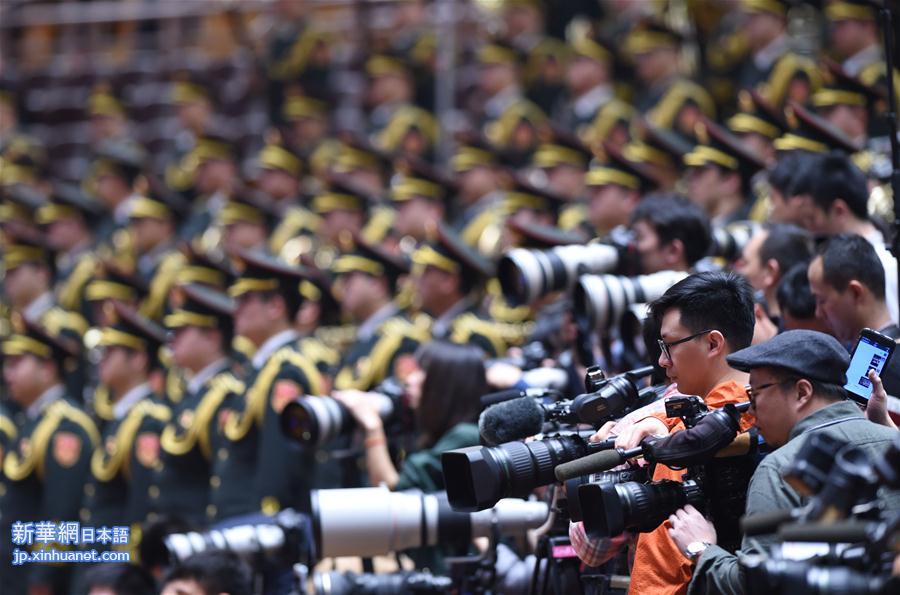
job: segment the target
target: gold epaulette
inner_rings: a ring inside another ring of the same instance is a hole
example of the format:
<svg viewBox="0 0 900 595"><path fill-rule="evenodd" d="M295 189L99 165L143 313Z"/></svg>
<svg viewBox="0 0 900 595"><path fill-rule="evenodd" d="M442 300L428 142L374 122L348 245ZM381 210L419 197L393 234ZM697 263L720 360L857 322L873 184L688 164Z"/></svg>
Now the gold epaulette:
<svg viewBox="0 0 900 595"><path fill-rule="evenodd" d="M174 425L174 420L167 424L160 438L161 448L173 456L183 456L192 450L198 443L202 453L207 460L211 460L211 443L209 431L217 410L224 400L230 394L242 395L246 387L229 372L223 372L214 377L210 382L210 387L202 397L200 402L188 422L184 423L186 431L183 435L179 435Z"/></svg>
<svg viewBox="0 0 900 595"><path fill-rule="evenodd" d="M582 203L577 203L564 206L560 214L558 220L558 228L568 231L576 229L587 221L587 207Z"/></svg>
<svg viewBox="0 0 900 595"><path fill-rule="evenodd" d="M91 458L91 472L96 479L103 482L109 482L121 471L126 477L130 477L130 456L135 438L145 417L151 417L161 422L168 422L171 417L171 412L168 407L146 398L132 407L116 430L113 440L96 449Z"/></svg>
<svg viewBox="0 0 900 595"><path fill-rule="evenodd" d="M232 344L231 346L234 351L240 354L248 360L251 360L256 351L257 347L251 340L244 336L236 335L232 340Z"/></svg>
<svg viewBox="0 0 900 595"><path fill-rule="evenodd" d="M397 213L393 208L385 206L379 206L371 210L368 220L361 233L362 236L365 241L375 244L382 242L388 234L392 226Z"/></svg>
<svg viewBox="0 0 900 595"><path fill-rule="evenodd" d="M69 331L81 336L85 334L89 327L88 323L81 315L74 312L68 311L58 306L54 306L42 315L39 322L53 335L57 335L64 331Z"/></svg>
<svg viewBox="0 0 900 595"><path fill-rule="evenodd" d="M3 434L6 438L6 440L12 441L17 437L18 433L16 425L12 419L4 415L0 414L0 434Z"/></svg>
<svg viewBox="0 0 900 595"><path fill-rule="evenodd" d="M327 42L327 33L310 29L306 29L298 35L296 40L282 60L272 63L269 67L269 76L277 80L287 80L305 71L309 59L313 51L319 43Z"/></svg>
<svg viewBox="0 0 900 595"><path fill-rule="evenodd" d="M345 325L339 325L319 327L315 331L315 337L328 348L333 350L339 353L346 350L355 341L357 333L357 326L350 324Z"/></svg>
<svg viewBox="0 0 900 595"><path fill-rule="evenodd" d="M101 384L94 390L94 398L92 404L94 412L99 419L105 421L111 421L114 419L113 406L110 396L109 388Z"/></svg>
<svg viewBox="0 0 900 595"><path fill-rule="evenodd" d="M483 255L492 256L497 252L502 233L502 228L506 218L502 210L502 205L498 203L486 207L465 226L460 235L461 239L468 245L476 249Z"/></svg>
<svg viewBox="0 0 900 595"><path fill-rule="evenodd" d="M416 325L399 317L392 317L382 323L378 329L378 338L369 355L361 359L354 367L346 366L339 371L335 379L335 389L350 389L367 390L390 375L389 370L390 364L405 340L410 340L420 344L431 340L431 334L427 328Z"/></svg>
<svg viewBox="0 0 900 595"><path fill-rule="evenodd" d="M162 316L166 299L179 271L185 266L186 260L184 254L179 251L173 251L164 257L150 284L149 294L143 301L139 309L141 314L152 320L159 320Z"/></svg>
<svg viewBox="0 0 900 595"><path fill-rule="evenodd" d="M3 464L3 472L11 481L21 481L34 472L43 479L46 455L50 440L63 420L71 421L83 429L91 443L91 448L95 448L99 441L99 433L90 418L86 414L64 400L60 399L48 406L42 418L33 431L30 437L27 450L20 456L18 452L10 452L6 454Z"/></svg>
<svg viewBox="0 0 900 595"><path fill-rule="evenodd" d="M270 390L283 365L287 364L299 368L307 379L309 394L316 395L322 394L324 390L324 379L314 364L291 346L287 346L278 350L269 359L257 376L253 384L245 389L244 410L229 418L224 427L224 435L230 440L235 442L243 439L254 424L261 425L264 418Z"/></svg>
<svg viewBox="0 0 900 595"><path fill-rule="evenodd" d="M456 343L470 343L473 337L480 337L486 340L491 346L494 355L497 356L506 352L507 347L505 339L493 322L478 318L475 314L468 313L460 316L453 321L451 334L449 340Z"/></svg>
<svg viewBox="0 0 900 595"><path fill-rule="evenodd" d="M337 350L331 348L318 338L310 337L306 337L300 340L299 347L301 353L316 363L321 363L327 366L334 366L338 364L340 356Z"/></svg>
<svg viewBox="0 0 900 595"><path fill-rule="evenodd" d="M94 275L97 264L97 259L92 255L88 254L81 258L79 260L69 277L58 287L57 294L57 301L63 308L73 311L77 311L81 306L81 299L85 287Z"/></svg>

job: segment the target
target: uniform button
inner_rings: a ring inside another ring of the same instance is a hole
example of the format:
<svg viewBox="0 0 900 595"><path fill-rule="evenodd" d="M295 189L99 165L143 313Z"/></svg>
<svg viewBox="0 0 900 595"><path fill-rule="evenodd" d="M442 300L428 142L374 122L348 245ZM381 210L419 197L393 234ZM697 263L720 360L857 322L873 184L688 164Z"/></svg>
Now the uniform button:
<svg viewBox="0 0 900 595"><path fill-rule="evenodd" d="M95 492L95 488L93 484L87 483L84 487L84 494L90 497L94 496Z"/></svg>
<svg viewBox="0 0 900 595"><path fill-rule="evenodd" d="M217 456L219 460L224 461L228 459L228 452L226 448L222 447L217 452Z"/></svg>
<svg viewBox="0 0 900 595"><path fill-rule="evenodd" d="M163 470L164 469L164 465L162 461L158 460L154 463L153 467L154 471L159 472Z"/></svg>
<svg viewBox="0 0 900 595"><path fill-rule="evenodd" d="M156 512L151 512L147 514L147 522L155 522L158 520L159 516Z"/></svg>
<svg viewBox="0 0 900 595"><path fill-rule="evenodd" d="M82 521L85 522L89 521L91 517L91 513L87 508L83 508L79 510L79 515Z"/></svg>
<svg viewBox="0 0 900 595"><path fill-rule="evenodd" d="M153 485L149 487L148 492L149 495L151 499L157 499L159 496L160 491L159 490L158 486Z"/></svg>
<svg viewBox="0 0 900 595"><path fill-rule="evenodd" d="M211 519L215 517L217 512L217 507L211 504L207 506L206 511L207 516Z"/></svg>
<svg viewBox="0 0 900 595"><path fill-rule="evenodd" d="M213 489L217 489L221 486L221 481L220 477L214 475L210 479L210 485Z"/></svg>
<svg viewBox="0 0 900 595"><path fill-rule="evenodd" d="M319 463L326 463L329 459L329 455L327 451L322 450L318 450L315 454L316 461Z"/></svg>

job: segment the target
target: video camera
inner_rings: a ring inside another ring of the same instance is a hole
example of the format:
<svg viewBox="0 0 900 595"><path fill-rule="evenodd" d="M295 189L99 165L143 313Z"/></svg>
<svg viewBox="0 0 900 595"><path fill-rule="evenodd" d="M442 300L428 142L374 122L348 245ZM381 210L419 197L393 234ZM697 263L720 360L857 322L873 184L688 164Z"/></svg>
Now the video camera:
<svg viewBox="0 0 900 595"><path fill-rule="evenodd" d="M880 489L895 490L900 488L900 433L881 458L875 459L857 445L846 443L826 434L811 434L785 473L785 480L801 494L810 498L807 504L799 508L744 518L742 524L748 535L774 533L782 544L814 544L815 555L802 560L795 559L794 549L777 543L763 553L740 555L748 593L830 594L846 593L875 594L897 593L900 588L900 577L891 576L900 538L900 513L884 509Z"/></svg>
<svg viewBox="0 0 900 595"><path fill-rule="evenodd" d="M280 418L282 430L288 437L303 445L323 446L328 444L340 436L349 436L357 426L355 419L350 411L339 401L329 396L301 396L287 403L281 413ZM388 378L377 388L368 395L377 402L380 415L386 424L396 423L411 426L411 415L405 403L405 389L395 378Z"/></svg>
<svg viewBox="0 0 900 595"><path fill-rule="evenodd" d="M651 367L641 368L607 379L600 369L595 367L588 371L585 381L586 393L571 400L544 404L529 396L494 405L483 413L480 425L485 441L500 444L492 447L475 446L448 451L442 454L442 466L451 506L454 510L471 512L491 507L502 498L527 496L534 488L554 483L554 467L582 457L603 446L588 443L587 439L594 431L566 431L559 427L556 434L529 442L518 441L541 432L544 422L600 424L642 403L644 399L655 399L657 392L652 389L639 390L637 382L653 371ZM496 440L503 435L515 435L515 441Z"/></svg>
<svg viewBox="0 0 900 595"><path fill-rule="evenodd" d="M330 571L314 574L313 579L314 591L315 595L383 595L402 594L417 595L440 594L449 592L454 585L453 580L449 577L422 572L404 571L385 574L358 574L351 572Z"/></svg>

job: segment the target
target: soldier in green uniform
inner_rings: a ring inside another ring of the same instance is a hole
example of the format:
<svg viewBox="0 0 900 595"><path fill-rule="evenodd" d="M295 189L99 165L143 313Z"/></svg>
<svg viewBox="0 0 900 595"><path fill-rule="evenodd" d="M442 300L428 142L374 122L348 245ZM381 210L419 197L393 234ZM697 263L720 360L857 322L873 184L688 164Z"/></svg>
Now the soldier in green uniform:
<svg viewBox="0 0 900 595"><path fill-rule="evenodd" d="M182 160L180 165L184 179L182 185L191 189L186 193L191 196L191 208L186 220L180 226L179 234L182 239L190 241L200 237L230 198L237 180L236 149L230 141L222 136L210 133L199 139L194 147ZM167 180L172 187L177 188L171 180Z"/></svg>
<svg viewBox="0 0 900 595"><path fill-rule="evenodd" d="M227 295L211 288L193 284L182 286L183 301L180 307L166 317L165 322L172 335L170 341L174 365L182 369L188 378L184 396L173 409L171 418L160 436L161 456L159 466L155 468L152 483L160 496L151 503L152 512L166 518L175 518L198 527L206 524L210 502L211 471L215 450L221 443L218 426L219 414L226 399L243 394L244 387L231 370L233 361L229 354L233 333L234 303Z"/></svg>
<svg viewBox="0 0 900 595"><path fill-rule="evenodd" d="M97 265L97 258L93 252L96 246L93 223L102 216L103 208L97 203L88 197L78 188L72 185L58 184L50 196L50 202L36 212L36 221L45 230L48 243L52 249L56 251L56 291L58 304L67 310L80 313L84 318L88 318L89 314L87 302L84 295L85 287L93 275Z"/></svg>
<svg viewBox="0 0 900 595"><path fill-rule="evenodd" d="M152 501L160 495L152 484L154 469L159 465L160 435L170 416L169 408L154 390L151 378L160 371L159 350L166 339L163 328L120 304L113 306L115 322L103 328L100 342L99 380L108 394L113 418L103 428L100 444L91 457L90 474L84 490L80 515L82 524L96 526L130 526L131 537L126 547L115 548L135 551L141 540L141 527L147 518ZM84 578L82 572L76 572L80 582Z"/></svg>
<svg viewBox="0 0 900 595"><path fill-rule="evenodd" d="M337 276L336 285L343 311L357 326L356 339L344 354L334 384L337 389L371 390L395 372L395 364L399 356L413 352L420 343L430 339L430 333L404 317L398 304L391 298L396 294L398 278L409 273L409 264L401 258L390 254L378 246L358 241L354 252L340 256L331 269Z"/></svg>
<svg viewBox="0 0 900 595"><path fill-rule="evenodd" d="M87 194L95 198L104 207L105 215L99 222L96 229L96 237L99 242L112 244L115 249L123 249L125 240L119 232L127 225L130 199L135 195L135 186L144 166L145 154L140 147L130 142L119 140L111 140L104 143L97 149L95 158L92 162L82 186Z"/></svg>
<svg viewBox="0 0 900 595"><path fill-rule="evenodd" d="M290 262L301 262L310 261L319 268L328 269L339 253L352 248L353 238L362 234L373 198L356 183L344 177L329 180L329 188L314 197L311 204L312 211L320 217L321 222L314 242L308 241L300 245L289 242L281 256ZM286 253L288 248L303 249L295 254Z"/></svg>
<svg viewBox="0 0 900 595"><path fill-rule="evenodd" d="M64 565L42 564L10 565L13 547L25 551L42 549L45 544L58 541L56 530L61 522L76 522L81 493L88 475L91 454L100 437L90 418L75 404L74 395L68 395L63 382L67 360L76 354L77 345L49 332L41 326L25 320L21 329L3 343L3 376L11 398L21 411L17 418L18 436L10 442L3 459L3 490L0 494L0 528L4 536L0 550L6 562L0 566L0 580L4 594L17 595L34 592L64 595L69 593L69 568ZM51 539L36 539L38 526L46 527L45 521L53 524ZM68 546L53 544L59 550Z"/></svg>
<svg viewBox="0 0 900 595"><path fill-rule="evenodd" d="M236 299L235 332L248 338L257 348L251 362L252 367L244 381L246 389L239 397L228 400L217 418L217 427L224 437L223 445L216 450L211 479L211 504L207 510L211 521L257 511L271 514L287 506L309 511L309 490L316 485L317 466L314 453L289 442L281 430L279 414L287 402L303 395L321 395L325 387L321 375L314 364L297 349L298 334L294 329L294 321L303 299L298 288L304 278L303 271L260 253L244 253L240 256L244 267L240 277L229 289L229 294Z"/></svg>
<svg viewBox="0 0 900 595"><path fill-rule="evenodd" d="M506 352L507 344L497 326L485 317L481 307L484 285L493 274L492 264L482 257L445 226L441 225L434 241L424 244L412 256L413 265L412 277L415 290L414 304L430 319L428 325L433 339L449 339L459 343L474 343L492 357Z"/></svg>
<svg viewBox="0 0 900 595"><path fill-rule="evenodd" d="M397 211L391 230L391 238L403 252L409 252L411 246L430 239L433 235L439 222L447 219L457 189L454 182L437 169L420 160L412 158L398 160L396 174L392 177L389 192L389 197Z"/></svg>

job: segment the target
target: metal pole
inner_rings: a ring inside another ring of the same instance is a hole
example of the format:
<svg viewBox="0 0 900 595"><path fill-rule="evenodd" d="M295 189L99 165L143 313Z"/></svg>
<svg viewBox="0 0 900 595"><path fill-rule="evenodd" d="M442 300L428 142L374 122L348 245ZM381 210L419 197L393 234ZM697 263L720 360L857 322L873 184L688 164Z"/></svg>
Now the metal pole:
<svg viewBox="0 0 900 595"><path fill-rule="evenodd" d="M453 143L450 127L455 107L456 85L456 66L457 4L455 0L438 0L436 7L436 22L438 32L437 63L435 78L435 110L440 129L440 139L437 154L437 162L445 167L452 155Z"/></svg>

